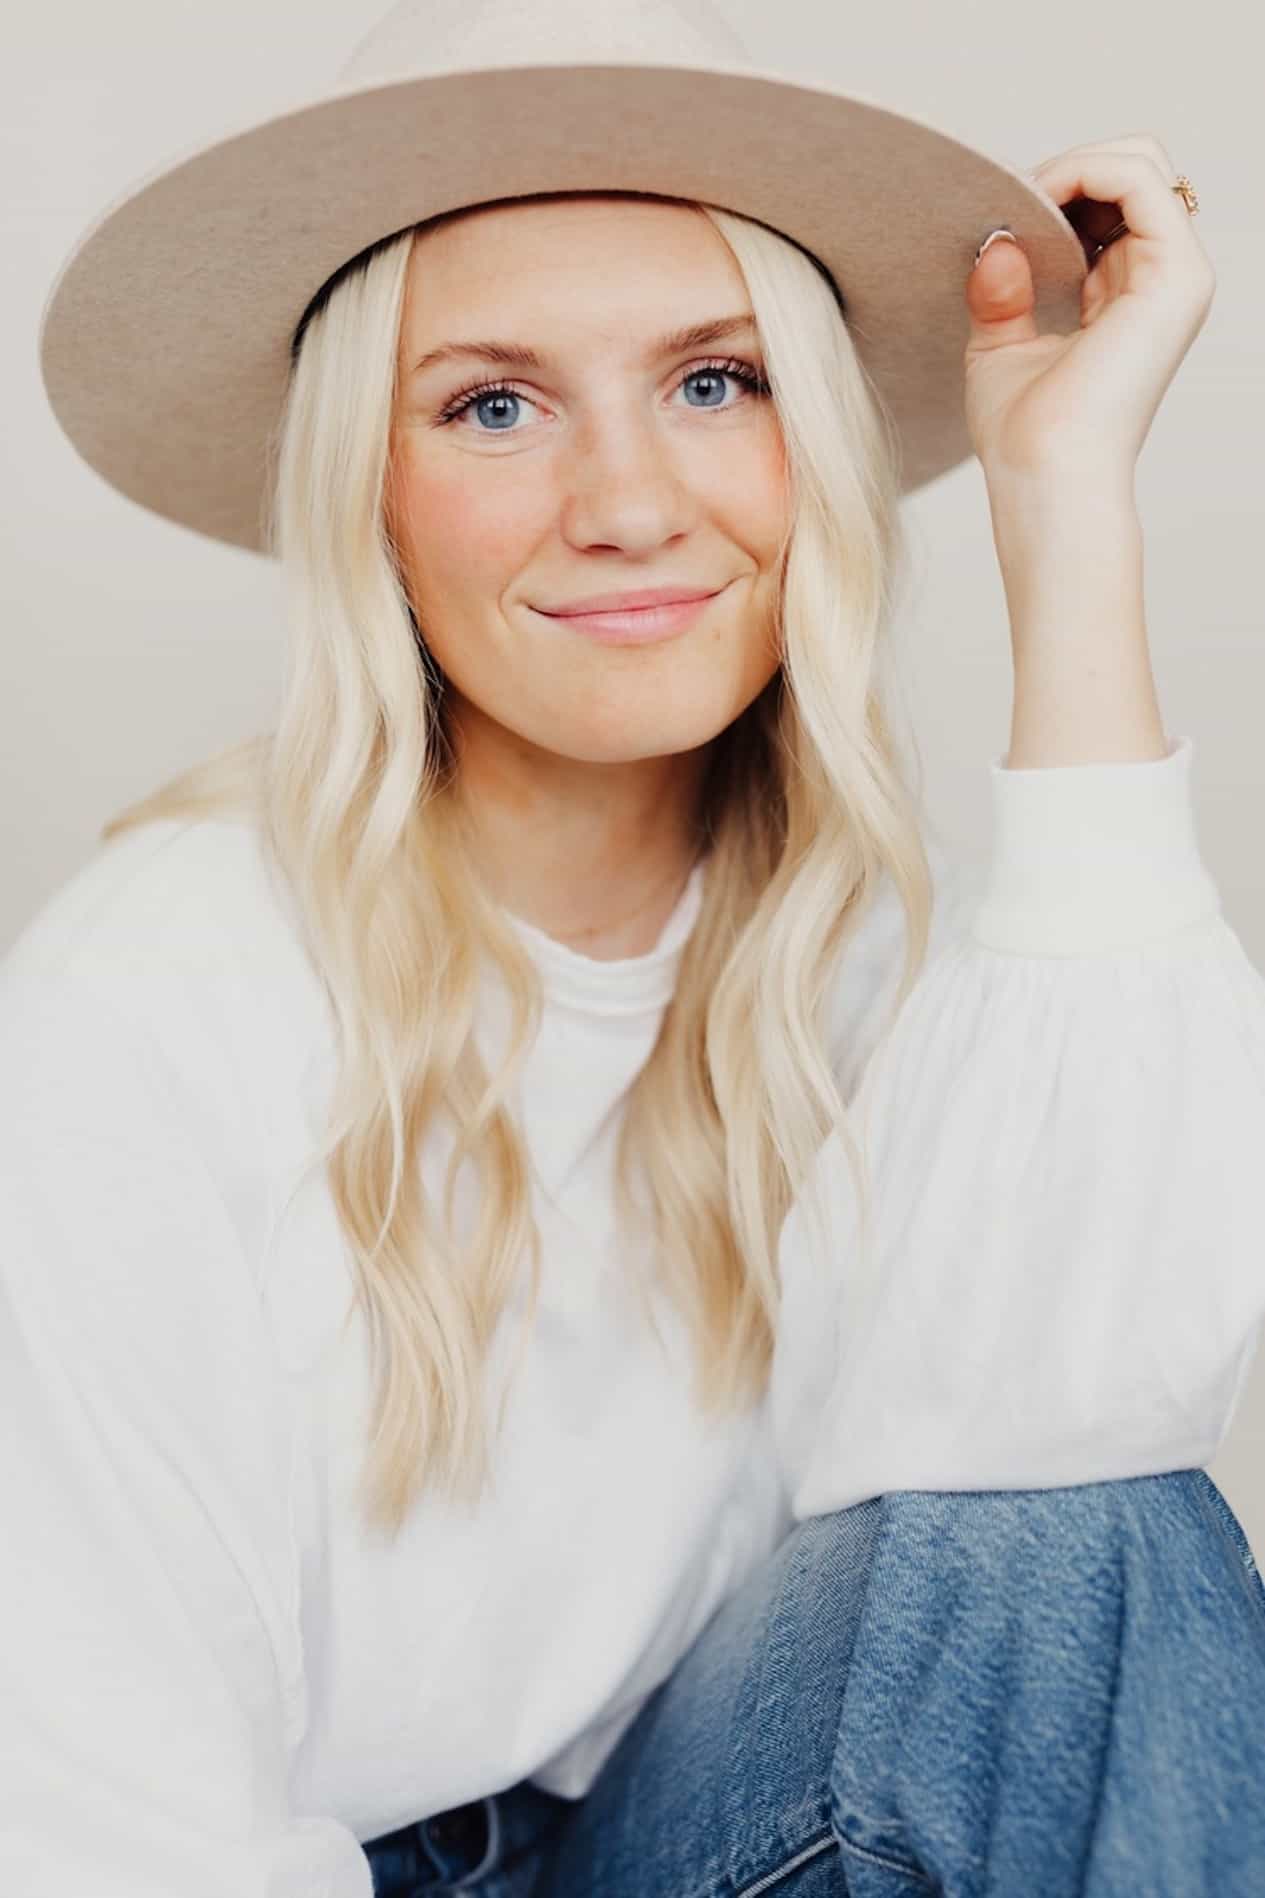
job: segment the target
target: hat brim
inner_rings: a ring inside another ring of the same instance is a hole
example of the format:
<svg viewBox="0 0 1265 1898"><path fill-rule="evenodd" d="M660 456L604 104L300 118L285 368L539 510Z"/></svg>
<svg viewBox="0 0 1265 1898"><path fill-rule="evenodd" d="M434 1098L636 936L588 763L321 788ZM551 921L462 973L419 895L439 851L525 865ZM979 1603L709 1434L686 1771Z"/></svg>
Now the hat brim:
<svg viewBox="0 0 1265 1898"><path fill-rule="evenodd" d="M444 212L511 197L566 191L626 190L715 203L781 230L822 261L841 289L856 350L900 437L903 492L914 492L973 453L964 415L965 281L982 237L1004 223L1021 239L1033 270L1041 328L1074 330L1088 264L1079 239L1057 206L1022 175L921 120L851 94L746 66L547 65L438 73L340 91L218 139L162 166L113 202L77 241L52 284L41 319L38 360L56 419L81 457L117 490L158 515L244 549L263 552L268 455L288 384L291 336L315 292L344 262L383 237Z"/></svg>

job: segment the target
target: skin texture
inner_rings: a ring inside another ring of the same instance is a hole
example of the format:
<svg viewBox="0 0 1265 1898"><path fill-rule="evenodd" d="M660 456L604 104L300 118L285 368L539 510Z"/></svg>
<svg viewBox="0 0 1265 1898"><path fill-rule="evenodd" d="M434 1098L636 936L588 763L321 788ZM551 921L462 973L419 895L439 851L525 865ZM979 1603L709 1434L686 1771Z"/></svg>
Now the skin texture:
<svg viewBox="0 0 1265 1898"><path fill-rule="evenodd" d="M419 628L446 677L445 711L461 763L461 791L475 820L480 872L498 901L559 940L598 960L638 954L653 947L695 861L690 826L712 742L760 694L777 669L778 556L788 508L782 435L771 398L709 365L729 359L763 370L754 331L666 355L650 355L652 342L671 328L751 311L739 270L715 227L684 207L649 199L580 196L478 208L424 232L412 251L403 318L388 516ZM727 589L678 637L641 648L602 645L532 611L598 592L678 583ZM463 357L410 375L421 355L445 342L488 338L529 345L544 358L540 370ZM486 396L442 426L439 412L474 381L511 384L517 398Z"/></svg>
<svg viewBox="0 0 1265 1898"><path fill-rule="evenodd" d="M1123 220L1127 233L1102 251L1088 243L1079 327L1067 335L1041 333L1036 321L1033 273L1019 243L995 243L967 277L966 418L986 480L993 533L1006 595L1015 672L1009 769L1159 762L1169 753L1165 723L1158 700L1145 613L1143 531L1135 500L1135 466L1155 413L1210 312L1216 273L1174 184L1179 175L1166 148L1149 132L1071 148L1036 167L1030 178L1085 236L1102 239Z"/></svg>

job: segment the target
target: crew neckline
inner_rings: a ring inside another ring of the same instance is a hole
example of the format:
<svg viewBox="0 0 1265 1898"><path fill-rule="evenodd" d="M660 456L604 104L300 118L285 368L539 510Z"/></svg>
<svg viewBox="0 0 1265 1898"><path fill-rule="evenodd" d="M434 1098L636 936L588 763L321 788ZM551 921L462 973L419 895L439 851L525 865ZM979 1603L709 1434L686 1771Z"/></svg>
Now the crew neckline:
<svg viewBox="0 0 1265 1898"><path fill-rule="evenodd" d="M705 858L695 864L676 904L652 949L639 955L606 960L588 956L553 937L507 908L502 913L527 947L539 969L546 994L555 1002L581 1007L597 1014L631 1013L665 1005L674 992L680 960L699 913L703 897Z"/></svg>

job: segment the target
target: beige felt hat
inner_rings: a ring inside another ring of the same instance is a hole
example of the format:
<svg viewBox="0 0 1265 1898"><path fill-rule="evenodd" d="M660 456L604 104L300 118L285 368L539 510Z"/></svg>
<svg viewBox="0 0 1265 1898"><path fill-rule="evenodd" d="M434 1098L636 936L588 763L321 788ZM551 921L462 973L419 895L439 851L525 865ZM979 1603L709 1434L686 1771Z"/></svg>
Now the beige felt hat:
<svg viewBox="0 0 1265 1898"><path fill-rule="evenodd" d="M217 539L263 553L268 450L286 392L294 335L312 298L342 265L382 238L443 212L494 200L562 191L626 190L706 201L773 226L810 253L834 280L859 357L896 426L907 493L972 455L964 413L965 283L981 241L1000 224L1020 238L1035 274L1038 323L1066 333L1077 328L1087 251L1063 212L1020 173L916 117L852 93L830 72L811 82L757 66L711 0L401 0L357 47L332 86L165 162L104 209L79 238L53 281L40 323L40 366L53 413L77 451L111 485L147 509Z"/></svg>

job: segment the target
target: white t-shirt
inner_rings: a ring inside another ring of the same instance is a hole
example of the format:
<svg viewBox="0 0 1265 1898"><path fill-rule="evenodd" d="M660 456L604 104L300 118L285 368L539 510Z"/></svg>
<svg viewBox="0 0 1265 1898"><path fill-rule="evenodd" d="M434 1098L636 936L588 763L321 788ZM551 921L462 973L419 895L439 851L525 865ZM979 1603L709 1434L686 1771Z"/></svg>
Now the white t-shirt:
<svg viewBox="0 0 1265 1898"><path fill-rule="evenodd" d="M796 1202L780 1235L783 1307L768 1397L741 1417L706 1426L687 1403L687 1340L662 1306L663 1352L641 1319L608 1193L621 1101L652 1046L704 888L699 866L654 951L596 962L513 918L545 977L547 1009L516 1103L535 1167L544 1277L537 1329L512 1394L493 1493L479 1510L424 1500L395 1544L363 1532L355 1504L371 1390L350 1262L319 1167L305 1172L334 1070L334 1030L290 909L245 821L154 822L106 844L45 904L0 963L0 1504L0 1891L49 1898L371 1898L361 1841L526 1777L570 1797L584 1792L639 1708L718 1607L799 1519L896 1488L1038 1488L1207 1464L1228 1430L1265 1316L1265 983L1226 921L1196 840L1188 740L1158 763L990 772L994 835L978 871L930 850L937 888L929 961L888 1045L867 1059L902 966L904 913L887 887L837 970L829 1050L845 1098L867 1112L878 1268L857 1273L854 1189L842 1144L825 1142L811 1183L826 1209L827 1257ZM421 1158L438 1196L448 1149L437 1141ZM522 1300L512 1302L496 1345L515 1346Z"/></svg>

